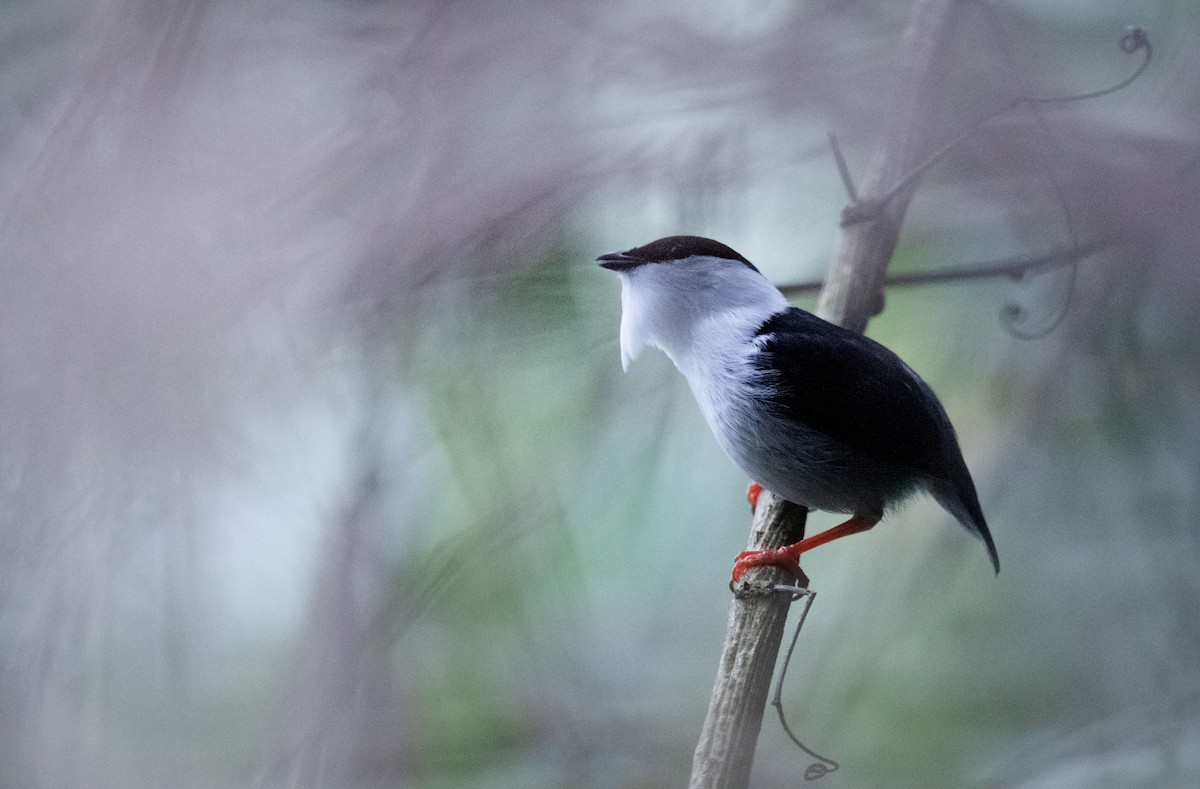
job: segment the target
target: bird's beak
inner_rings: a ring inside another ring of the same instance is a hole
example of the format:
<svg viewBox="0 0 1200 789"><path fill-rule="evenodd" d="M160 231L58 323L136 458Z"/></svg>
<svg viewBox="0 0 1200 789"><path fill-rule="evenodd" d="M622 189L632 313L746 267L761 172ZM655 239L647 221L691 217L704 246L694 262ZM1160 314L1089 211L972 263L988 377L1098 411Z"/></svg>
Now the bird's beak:
<svg viewBox="0 0 1200 789"><path fill-rule="evenodd" d="M624 252L618 252L602 255L596 259L600 266L610 270L621 272L629 270L638 266L643 262L629 256Z"/></svg>

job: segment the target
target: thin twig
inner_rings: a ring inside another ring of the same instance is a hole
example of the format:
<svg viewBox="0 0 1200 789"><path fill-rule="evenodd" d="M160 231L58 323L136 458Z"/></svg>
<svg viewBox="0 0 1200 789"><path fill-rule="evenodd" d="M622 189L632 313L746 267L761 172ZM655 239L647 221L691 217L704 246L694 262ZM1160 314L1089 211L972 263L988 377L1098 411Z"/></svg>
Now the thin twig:
<svg viewBox="0 0 1200 789"><path fill-rule="evenodd" d="M928 271L886 276L883 282L884 287L906 287L959 282L1002 277L1020 281L1028 273L1071 265L1113 246L1118 243L1112 239L1103 239L1083 244L1075 248L1069 246L1057 247L1047 252L1035 255L1019 255L990 261L947 267ZM779 285L779 289L788 296L816 293L824 286L824 279Z"/></svg>
<svg viewBox="0 0 1200 789"><path fill-rule="evenodd" d="M833 153L838 170L848 197L851 203L857 203L859 200L858 193L852 178L846 159L838 141L836 135L832 130L827 133L830 146Z"/></svg>

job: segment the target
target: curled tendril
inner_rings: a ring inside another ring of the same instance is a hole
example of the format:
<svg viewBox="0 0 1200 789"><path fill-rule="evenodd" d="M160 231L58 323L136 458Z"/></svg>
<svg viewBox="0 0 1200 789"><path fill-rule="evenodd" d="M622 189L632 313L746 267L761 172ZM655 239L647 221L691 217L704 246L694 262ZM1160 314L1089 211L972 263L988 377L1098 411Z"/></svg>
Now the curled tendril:
<svg viewBox="0 0 1200 789"><path fill-rule="evenodd" d="M805 780L810 781L818 779L829 773L839 769L838 763L813 751L802 743L792 731L786 720L782 703L782 687L799 635L815 597L815 593L808 589L795 587L776 586L775 591L791 593L793 602L804 598L804 604L799 617L795 631L781 667L772 704L776 708L782 729L796 746L815 761L809 764L804 773Z"/></svg>
<svg viewBox="0 0 1200 789"><path fill-rule="evenodd" d="M1066 318L1073 300L1080 260L1083 256L1081 248L1076 239L1076 247L1065 257L1069 260L1068 269L1068 277L1063 290L1063 294L1056 313L1042 325L1033 329L1023 327L1029 316L1028 310L1015 303L1007 303L1003 308L1001 314L1002 323L1010 334L1019 339L1030 340L1042 339L1058 328Z"/></svg>
<svg viewBox="0 0 1200 789"><path fill-rule="evenodd" d="M1148 34L1146 30L1139 26L1129 26L1118 44L1124 53L1131 54L1141 49L1150 49L1150 44Z"/></svg>
<svg viewBox="0 0 1200 789"><path fill-rule="evenodd" d="M1056 313L1047 321L1040 326L1032 329L1023 327L1029 317L1029 310L1013 302L1006 303L1001 310L1001 321L1005 328L1012 336L1024 340L1036 340L1046 338L1063 323L1070 309L1073 298L1078 269L1078 258L1069 264L1069 278Z"/></svg>
<svg viewBox="0 0 1200 789"><path fill-rule="evenodd" d="M809 781L816 780L837 769L836 765L832 767L822 762L812 762L806 769L804 775L804 780Z"/></svg>
<svg viewBox="0 0 1200 789"><path fill-rule="evenodd" d="M1140 77L1149 66L1153 58L1153 49L1147 31L1139 26L1129 26L1118 42L1119 49L1126 54L1132 54L1139 51L1144 51L1143 61L1132 74L1120 82L1109 87L1090 92L1057 97L1021 97L1016 103L1042 104L1061 103L1093 99L1109 95L1124 89Z"/></svg>

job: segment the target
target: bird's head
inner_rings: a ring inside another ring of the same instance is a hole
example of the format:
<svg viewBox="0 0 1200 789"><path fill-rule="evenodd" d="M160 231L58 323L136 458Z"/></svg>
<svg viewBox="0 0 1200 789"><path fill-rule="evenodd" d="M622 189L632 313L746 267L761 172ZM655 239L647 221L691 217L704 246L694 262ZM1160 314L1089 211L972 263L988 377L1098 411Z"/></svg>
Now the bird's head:
<svg viewBox="0 0 1200 789"><path fill-rule="evenodd" d="M720 242L697 236L671 236L626 251L599 256L600 265L620 274L622 285L622 314L621 333L622 365L626 369L647 344L662 349L680 367L697 352L696 342L724 345L724 341L741 341L771 315L788 307L785 297L745 257Z"/></svg>

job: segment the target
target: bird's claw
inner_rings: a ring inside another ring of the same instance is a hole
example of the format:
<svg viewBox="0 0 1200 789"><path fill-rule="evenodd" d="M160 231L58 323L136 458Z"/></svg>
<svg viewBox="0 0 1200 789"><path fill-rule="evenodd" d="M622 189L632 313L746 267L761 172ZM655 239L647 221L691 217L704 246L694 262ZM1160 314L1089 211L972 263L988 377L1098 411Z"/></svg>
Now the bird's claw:
<svg viewBox="0 0 1200 789"><path fill-rule="evenodd" d="M775 566L783 570L796 580L798 586L806 588L809 584L809 579L800 567L799 560L799 553L793 550L794 546L785 546L784 548L751 550L742 551L736 556L730 583L731 592L736 583L740 581L745 572L753 567L768 566Z"/></svg>

